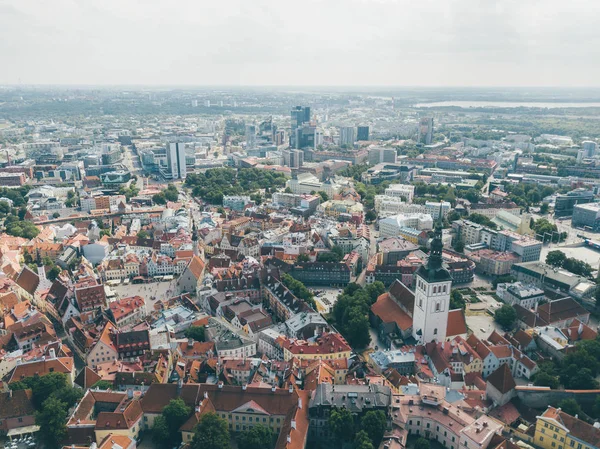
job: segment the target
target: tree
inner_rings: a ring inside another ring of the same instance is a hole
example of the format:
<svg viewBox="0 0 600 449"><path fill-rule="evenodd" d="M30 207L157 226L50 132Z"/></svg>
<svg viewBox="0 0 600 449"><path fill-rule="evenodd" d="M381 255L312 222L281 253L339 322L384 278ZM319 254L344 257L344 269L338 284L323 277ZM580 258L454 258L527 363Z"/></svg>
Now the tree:
<svg viewBox="0 0 600 449"><path fill-rule="evenodd" d="M54 213L53 213L52 217L55 219L60 218L60 213L56 212Z"/></svg>
<svg viewBox="0 0 600 449"><path fill-rule="evenodd" d="M24 379L25 381L29 381L32 386L33 400L34 405L39 408L52 394L56 394L62 390L68 387L65 373L53 372L42 376L36 376Z"/></svg>
<svg viewBox="0 0 600 449"><path fill-rule="evenodd" d="M297 258L297 262L300 263L304 263L309 262L310 258L309 258L308 254L304 253L300 254L299 255Z"/></svg>
<svg viewBox="0 0 600 449"><path fill-rule="evenodd" d="M542 371L537 373L534 377L534 386L546 386L552 389L559 389L559 381L557 377L550 374Z"/></svg>
<svg viewBox="0 0 600 449"><path fill-rule="evenodd" d="M39 436L48 448L58 448L67 435L67 430L66 425L68 414L68 405L54 397L49 397L43 404L40 411L36 413L35 418L36 425L40 426Z"/></svg>
<svg viewBox="0 0 600 449"><path fill-rule="evenodd" d="M377 219L377 215L375 211L373 209L369 209L365 214L365 220L371 222Z"/></svg>
<svg viewBox="0 0 600 449"><path fill-rule="evenodd" d="M230 438L228 424L227 420L220 418L216 413L210 412L202 416L199 423L196 427L194 432L194 436L191 443L191 449L230 449Z"/></svg>
<svg viewBox="0 0 600 449"><path fill-rule="evenodd" d="M378 297L385 292L385 285L380 281L376 281L372 283L367 285L366 284L365 290L369 296L370 300L371 305L372 304L376 302Z"/></svg>
<svg viewBox="0 0 600 449"><path fill-rule="evenodd" d="M169 201L174 202L178 201L179 193L177 189L173 184L169 184L167 188L163 190L164 195L166 200Z"/></svg>
<svg viewBox="0 0 600 449"><path fill-rule="evenodd" d="M322 191L318 191L317 193L321 198L322 202L325 202L329 200L328 194L326 192Z"/></svg>
<svg viewBox="0 0 600 449"><path fill-rule="evenodd" d="M498 284L503 283L511 283L516 282L516 278L514 276L508 275L502 275L504 276L499 276L492 281L492 285L494 289L496 289Z"/></svg>
<svg viewBox="0 0 600 449"><path fill-rule="evenodd" d="M564 262L567 258L564 252L563 252L559 250L555 250L548 252L548 253L546 257L546 263L553 266L558 267L562 266Z"/></svg>
<svg viewBox="0 0 600 449"><path fill-rule="evenodd" d="M165 418L161 414L155 418L151 431L152 435L152 440L160 447L165 448L169 447L170 443L170 432Z"/></svg>
<svg viewBox="0 0 600 449"><path fill-rule="evenodd" d="M46 278L51 281L54 281L62 271L61 268L56 265L52 265L54 266L49 270L46 273Z"/></svg>
<svg viewBox="0 0 600 449"><path fill-rule="evenodd" d="M152 198L153 203L161 205L165 205L167 202L166 196L165 195L163 191L153 195Z"/></svg>
<svg viewBox="0 0 600 449"><path fill-rule="evenodd" d="M578 415L582 415L582 410L578 402L574 399L571 398L562 400L558 403L558 407L564 412L572 416Z"/></svg>
<svg viewBox="0 0 600 449"><path fill-rule="evenodd" d="M354 419L352 414L348 409L342 408L334 408L331 412L328 421L329 427L339 442L346 442L352 440L352 436L354 435Z"/></svg>
<svg viewBox="0 0 600 449"><path fill-rule="evenodd" d="M274 434L271 428L263 425L257 425L252 427L247 431L240 433L237 439L239 449L269 449L273 447Z"/></svg>
<svg viewBox="0 0 600 449"><path fill-rule="evenodd" d="M374 447L378 447L383 437L386 427L387 423L387 419L385 414L380 410L376 411L369 411L362 417L361 422L361 429L367 433Z"/></svg>
<svg viewBox="0 0 600 449"><path fill-rule="evenodd" d="M540 207L540 213L543 214L547 214L549 210L549 204L547 203L542 203L542 205Z"/></svg>
<svg viewBox="0 0 600 449"><path fill-rule="evenodd" d="M172 442L180 442L181 436L179 429L187 420L191 414L191 410L180 397L170 401L168 405L163 410L161 415L165 422L169 437L167 440L170 446ZM163 433L163 428L159 430Z"/></svg>
<svg viewBox="0 0 600 449"><path fill-rule="evenodd" d="M149 235L147 231L143 229L137 233L137 237L141 239L148 239L149 237Z"/></svg>
<svg viewBox="0 0 600 449"><path fill-rule="evenodd" d="M371 340L369 332L370 327L368 318L365 312L359 307L354 307L349 310L347 322L345 329L345 335L350 345L356 348L364 348L368 346Z"/></svg>
<svg viewBox="0 0 600 449"><path fill-rule="evenodd" d="M368 434L365 430L362 430L358 432L357 433L354 440L354 449L374 449L374 444L371 440Z"/></svg>
<svg viewBox="0 0 600 449"><path fill-rule="evenodd" d="M186 338L201 342L205 341L205 327L203 326L191 326L185 330L185 336Z"/></svg>
<svg viewBox="0 0 600 449"><path fill-rule="evenodd" d="M91 388L96 389L106 390L111 389L114 387L113 382L104 380L100 380L93 384Z"/></svg>
<svg viewBox="0 0 600 449"><path fill-rule="evenodd" d="M504 328L508 328L512 327L517 317L516 311L515 311L514 307L508 304L504 304L500 308L496 310L494 318L496 322Z"/></svg>
<svg viewBox="0 0 600 449"><path fill-rule="evenodd" d="M429 440L426 439L421 437L420 439L419 437L415 443L414 449L430 449L430 444Z"/></svg>
<svg viewBox="0 0 600 449"><path fill-rule="evenodd" d="M290 194L293 193L290 187L286 187L284 191L284 193Z"/></svg>
<svg viewBox="0 0 600 449"><path fill-rule="evenodd" d="M464 246L465 248L464 242L461 241L463 240L458 240L454 243L453 247L455 251L461 253L464 251Z"/></svg>
<svg viewBox="0 0 600 449"><path fill-rule="evenodd" d="M463 311L466 307L466 302L464 299L462 294L457 290L452 290L451 292L450 305L450 309L463 309Z"/></svg>

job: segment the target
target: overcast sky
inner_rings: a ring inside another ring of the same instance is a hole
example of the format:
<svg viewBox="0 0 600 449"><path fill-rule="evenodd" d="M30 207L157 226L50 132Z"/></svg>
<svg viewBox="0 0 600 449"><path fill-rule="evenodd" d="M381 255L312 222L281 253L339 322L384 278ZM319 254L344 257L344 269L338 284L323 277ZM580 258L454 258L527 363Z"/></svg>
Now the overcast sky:
<svg viewBox="0 0 600 449"><path fill-rule="evenodd" d="M322 85L473 86L600 86L600 7L596 0L184 0L0 0L0 84L116 84L221 85Z"/></svg>

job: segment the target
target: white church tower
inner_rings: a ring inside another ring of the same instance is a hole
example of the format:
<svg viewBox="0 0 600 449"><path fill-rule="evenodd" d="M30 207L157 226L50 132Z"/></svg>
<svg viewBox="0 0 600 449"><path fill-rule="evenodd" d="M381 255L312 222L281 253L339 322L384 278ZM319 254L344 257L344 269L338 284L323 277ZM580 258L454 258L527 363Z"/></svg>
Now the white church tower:
<svg viewBox="0 0 600 449"><path fill-rule="evenodd" d="M427 266L422 265L416 273L415 283L416 283L414 308L413 313L413 336L419 343L423 344L433 341L445 341L448 323L448 318L450 306L450 296L452 279L449 273L442 265L442 228L439 222L435 225L435 235L432 241L429 258Z"/></svg>

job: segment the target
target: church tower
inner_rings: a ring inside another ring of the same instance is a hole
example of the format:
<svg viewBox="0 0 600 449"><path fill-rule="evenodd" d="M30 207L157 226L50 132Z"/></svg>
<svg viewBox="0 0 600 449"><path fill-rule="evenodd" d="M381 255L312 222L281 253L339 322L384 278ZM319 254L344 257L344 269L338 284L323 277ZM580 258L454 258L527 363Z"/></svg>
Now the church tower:
<svg viewBox="0 0 600 449"><path fill-rule="evenodd" d="M193 253L195 256L199 256L199 247L198 249L199 241L198 243L199 238L196 225L194 220L193 219L192 234Z"/></svg>
<svg viewBox="0 0 600 449"><path fill-rule="evenodd" d="M448 323L448 317L450 306L450 295L452 279L448 271L443 267L442 260L443 245L442 240L442 227L439 219L435 226L435 235L431 243L430 253L427 266L422 265L416 273L415 284L415 300L413 314L413 336L419 343L423 344L433 341L445 341Z"/></svg>

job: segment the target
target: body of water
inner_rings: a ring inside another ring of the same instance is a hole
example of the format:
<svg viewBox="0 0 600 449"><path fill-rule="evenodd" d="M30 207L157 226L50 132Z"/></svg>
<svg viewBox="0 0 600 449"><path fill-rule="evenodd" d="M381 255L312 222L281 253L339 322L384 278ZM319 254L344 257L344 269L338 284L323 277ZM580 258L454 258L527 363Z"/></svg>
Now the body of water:
<svg viewBox="0 0 600 449"><path fill-rule="evenodd" d="M481 101L441 101L443 102L419 103L414 105L414 107L422 108L431 107L450 107L473 108L516 108L520 107L533 108L586 108L595 107L600 108L600 102L525 102Z"/></svg>

